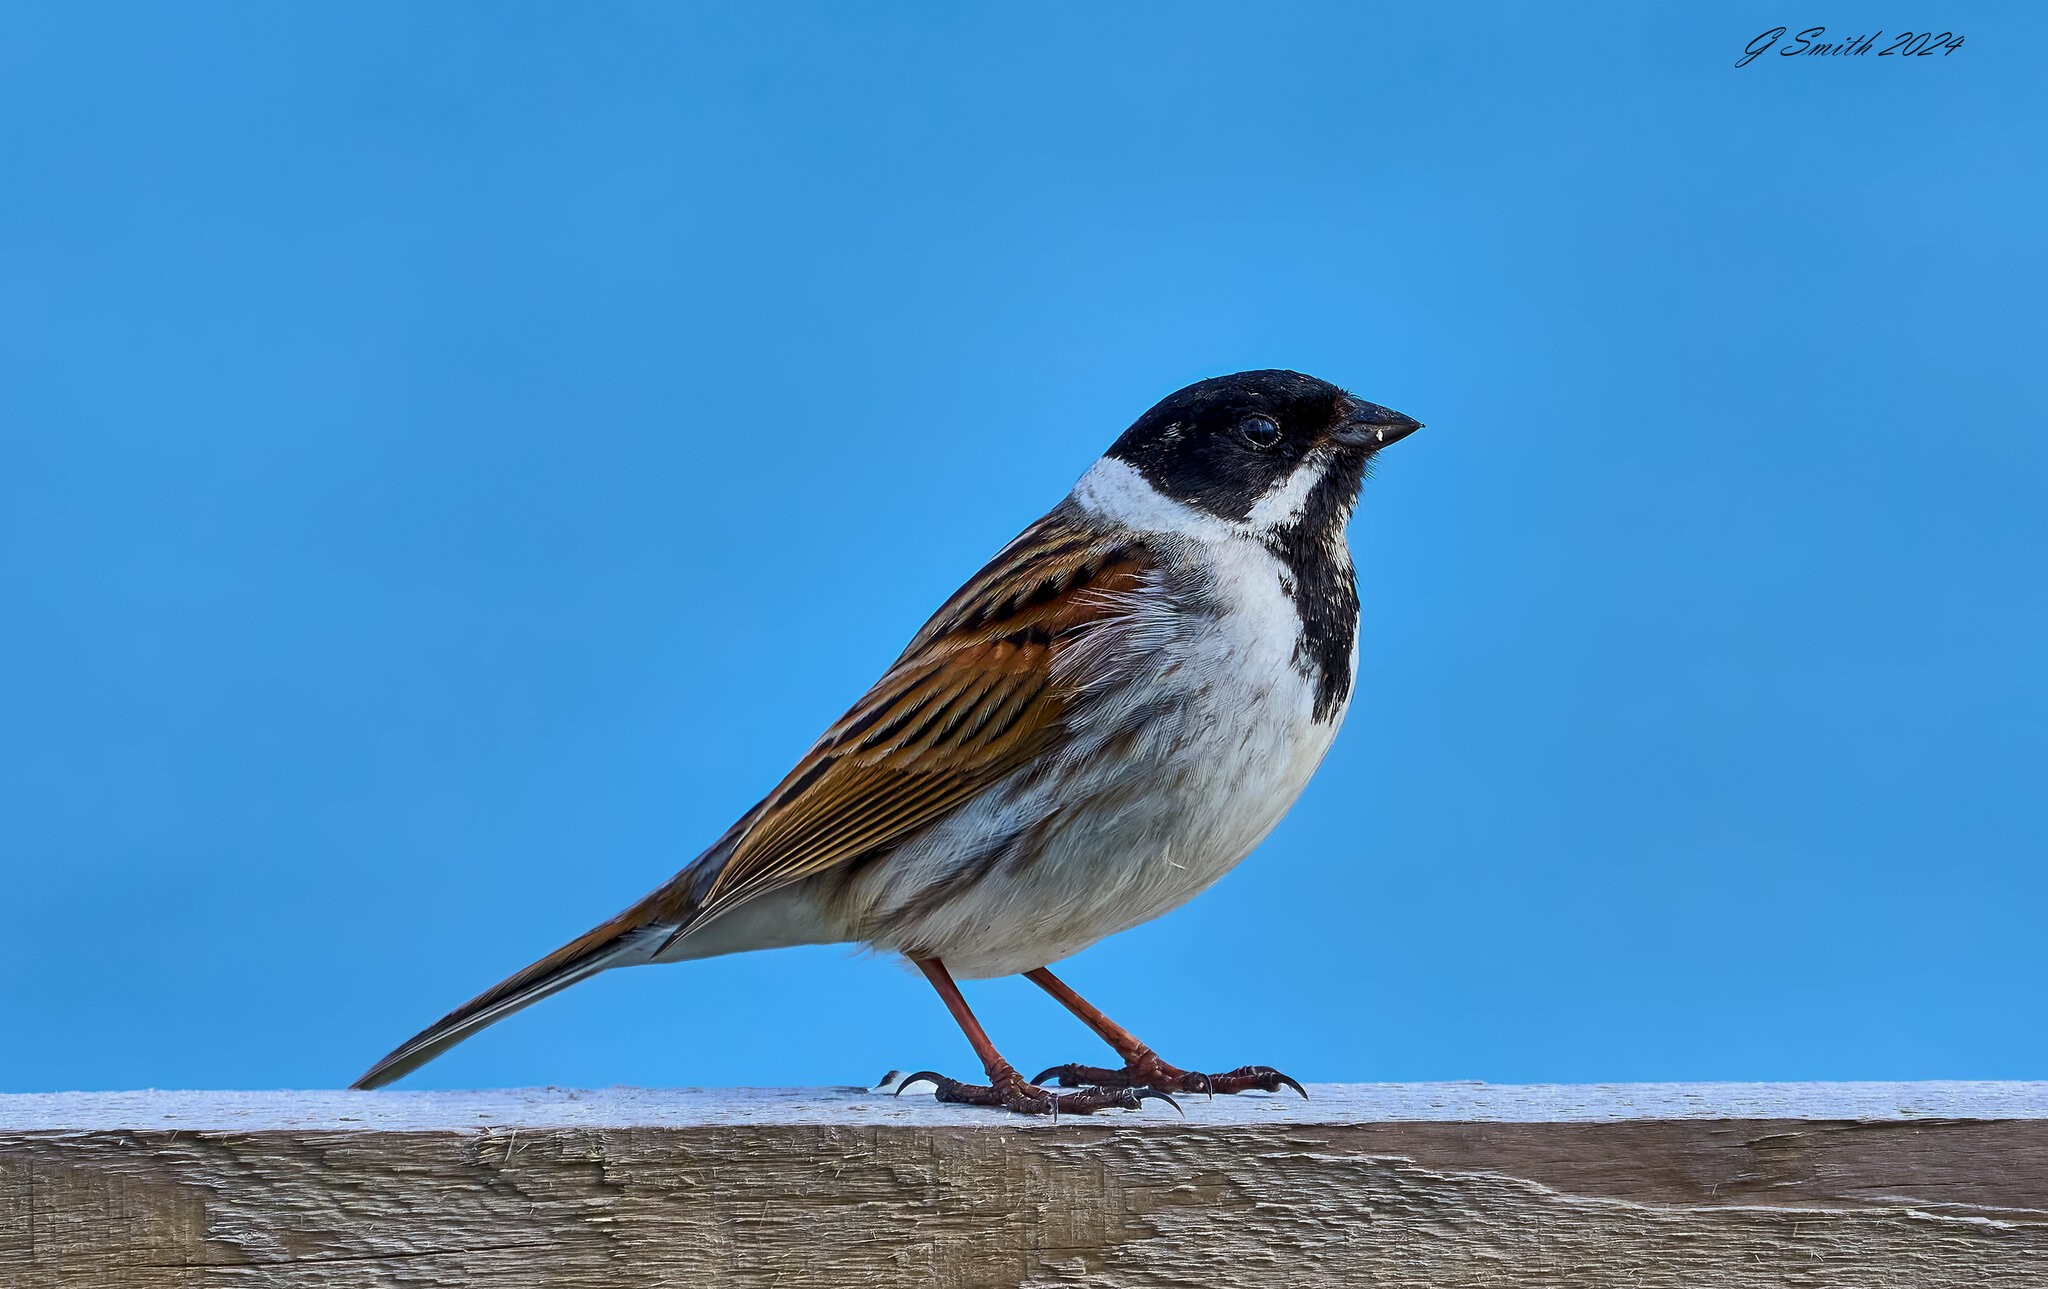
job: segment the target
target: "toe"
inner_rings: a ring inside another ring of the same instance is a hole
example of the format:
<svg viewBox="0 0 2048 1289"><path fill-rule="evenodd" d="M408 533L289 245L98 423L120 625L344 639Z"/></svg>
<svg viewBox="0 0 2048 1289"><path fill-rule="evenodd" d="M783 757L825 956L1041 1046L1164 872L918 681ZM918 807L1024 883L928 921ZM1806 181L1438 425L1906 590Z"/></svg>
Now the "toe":
<svg viewBox="0 0 2048 1289"><path fill-rule="evenodd" d="M1096 1087L1121 1087L1134 1086L1133 1074L1127 1070L1088 1066L1075 1063L1068 1063L1047 1069L1030 1081L1035 1085L1043 1085L1055 1080L1058 1086L1069 1088Z"/></svg>
<svg viewBox="0 0 2048 1289"><path fill-rule="evenodd" d="M1270 1066L1246 1065L1223 1074L1211 1076L1211 1082L1215 1092L1232 1093L1253 1090L1276 1092L1283 1088L1290 1088L1307 1100L1305 1088L1293 1078Z"/></svg>

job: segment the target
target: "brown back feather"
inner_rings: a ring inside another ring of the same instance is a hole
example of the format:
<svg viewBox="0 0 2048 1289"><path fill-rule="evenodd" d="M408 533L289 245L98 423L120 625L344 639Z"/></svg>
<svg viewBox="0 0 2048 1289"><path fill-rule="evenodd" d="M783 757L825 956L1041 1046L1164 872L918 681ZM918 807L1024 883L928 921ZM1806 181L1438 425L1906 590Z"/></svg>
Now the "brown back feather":
<svg viewBox="0 0 2048 1289"><path fill-rule="evenodd" d="M1075 692L1055 679L1052 663L1084 627L1116 612L1116 599L1136 591L1151 563L1136 545L1111 543L1071 526L1057 510L1014 541L941 608L879 682L835 724L767 799L717 875L697 916L707 918L761 893L819 874L910 838L992 784L1058 746Z"/></svg>
<svg viewBox="0 0 2048 1289"><path fill-rule="evenodd" d="M1073 526L1056 510L1012 542L934 615L882 679L835 724L773 791L703 856L638 904L466 1003L382 1059L353 1086L370 1089L400 1078L494 1021L608 967L650 960L671 940L754 897L898 845L989 786L1058 746L1075 692L1055 679L1052 663L1091 624L1116 613L1119 599L1135 591L1152 565L1136 544L1109 542Z"/></svg>

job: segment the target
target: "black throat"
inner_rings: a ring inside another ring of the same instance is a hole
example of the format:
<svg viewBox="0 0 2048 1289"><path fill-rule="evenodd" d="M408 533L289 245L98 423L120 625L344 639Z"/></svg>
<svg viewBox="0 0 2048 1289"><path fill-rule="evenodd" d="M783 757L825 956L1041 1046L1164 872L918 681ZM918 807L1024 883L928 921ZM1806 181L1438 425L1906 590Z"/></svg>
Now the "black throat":
<svg viewBox="0 0 2048 1289"><path fill-rule="evenodd" d="M1314 688L1313 717L1320 722L1333 721L1350 695L1359 603L1344 531L1374 452L1417 427L1417 422L1299 372L1269 369L1210 378L1175 392L1144 413L1111 447L1107 455L1134 467L1154 490L1267 545L1283 564L1282 582L1301 622L1293 662ZM1303 470L1319 470L1298 513L1278 523L1256 515L1262 498L1294 497L1290 489Z"/></svg>
<svg viewBox="0 0 2048 1289"><path fill-rule="evenodd" d="M1288 576L1283 582L1301 623L1294 655L1295 664L1314 686L1313 718L1320 723L1334 719L1351 693L1353 682L1352 654L1356 638L1360 603L1344 531L1367 473L1368 454L1346 451L1333 460L1310 493L1298 520L1265 534L1263 540L1285 566Z"/></svg>

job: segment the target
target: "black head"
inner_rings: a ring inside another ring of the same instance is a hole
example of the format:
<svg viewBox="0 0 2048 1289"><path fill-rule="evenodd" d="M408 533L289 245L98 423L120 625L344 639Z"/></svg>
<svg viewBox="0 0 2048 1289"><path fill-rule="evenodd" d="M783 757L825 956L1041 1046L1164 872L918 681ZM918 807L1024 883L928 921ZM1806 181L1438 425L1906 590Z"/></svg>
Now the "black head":
<svg viewBox="0 0 2048 1289"><path fill-rule="evenodd" d="M1246 520L1259 500L1290 479L1312 456L1320 480L1346 493L1339 502L1348 514L1370 455L1421 426L1415 419L1354 397L1330 383L1289 370L1259 370L1203 380L1171 394L1148 411L1114 443L1107 454L1135 466L1160 493L1228 520Z"/></svg>

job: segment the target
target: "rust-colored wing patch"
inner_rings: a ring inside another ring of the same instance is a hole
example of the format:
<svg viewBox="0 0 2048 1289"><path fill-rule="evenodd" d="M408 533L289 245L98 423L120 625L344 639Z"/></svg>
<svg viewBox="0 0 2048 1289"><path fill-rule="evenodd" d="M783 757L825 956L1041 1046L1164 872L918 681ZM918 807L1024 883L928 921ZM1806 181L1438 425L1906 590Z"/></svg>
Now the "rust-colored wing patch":
<svg viewBox="0 0 2048 1289"><path fill-rule="evenodd" d="M1075 528L1056 511L1022 534L943 606L878 683L825 735L759 808L697 910L700 917L895 844L941 818L979 791L1059 746L1076 691L1054 676L1053 660L1090 624L1118 612L1119 601L1136 591L1150 564L1136 545L1113 543Z"/></svg>

